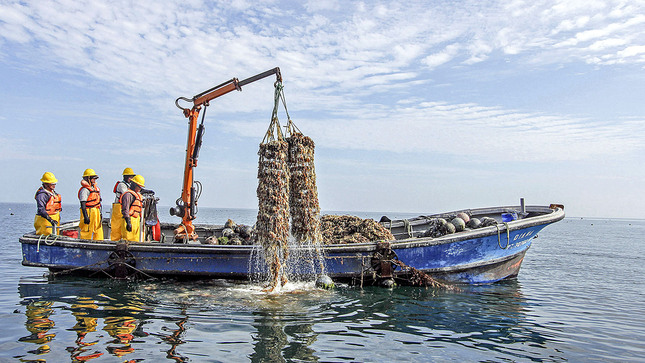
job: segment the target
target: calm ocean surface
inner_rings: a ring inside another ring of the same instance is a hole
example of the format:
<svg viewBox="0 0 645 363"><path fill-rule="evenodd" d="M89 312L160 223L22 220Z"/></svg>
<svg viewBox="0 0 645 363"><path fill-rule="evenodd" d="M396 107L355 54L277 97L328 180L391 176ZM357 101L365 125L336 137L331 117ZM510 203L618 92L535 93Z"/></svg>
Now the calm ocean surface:
<svg viewBox="0 0 645 363"><path fill-rule="evenodd" d="M320 291L307 284L293 286L280 294L268 295L251 285L230 285L216 281L177 282L172 280L132 282L66 277L48 278L45 269L22 267L18 236L33 229L35 205L0 203L0 272L0 362L81 362L163 362L303 361L330 362L346 361L375 362L395 361L510 362L538 361L555 362L645 362L645 221L567 218L543 230L527 254L517 279L484 286L466 286L459 293L421 288L398 287L391 290L372 287L340 287L331 291ZM222 224L230 217L238 223L253 224L256 212L251 210L226 210L201 208L198 222ZM78 219L78 208L65 205L62 220ZM160 217L165 221L173 221L166 209L160 207ZM363 217L380 218L381 213L351 213ZM394 218L411 216L390 214Z"/></svg>

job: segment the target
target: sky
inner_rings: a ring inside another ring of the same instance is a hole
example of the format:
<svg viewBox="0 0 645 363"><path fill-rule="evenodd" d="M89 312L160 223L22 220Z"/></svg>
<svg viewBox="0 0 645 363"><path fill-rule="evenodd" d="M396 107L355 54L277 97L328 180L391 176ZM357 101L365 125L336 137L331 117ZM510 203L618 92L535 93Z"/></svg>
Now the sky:
<svg viewBox="0 0 645 363"><path fill-rule="evenodd" d="M528 205L564 204L568 217L645 218L645 9L645 1L582 0L554 1L354 1L348 0L270 1L168 1L0 0L0 202L31 202L45 170L55 173L64 203L76 203L82 172L89 167L97 171L105 202L111 204L113 187L127 165L146 178L146 187L155 190L161 205L170 206L180 197L188 122L174 102L179 97L191 97L234 77L243 79L275 67L281 68L287 110L295 125L316 143L315 163L320 204L323 211L378 211L428 214L471 208L518 204L523 197ZM206 111L204 140L194 178L205 186L198 205L221 208L257 208L257 152L272 116L275 78L268 77L213 100ZM283 107L278 115L283 127L288 119Z"/></svg>

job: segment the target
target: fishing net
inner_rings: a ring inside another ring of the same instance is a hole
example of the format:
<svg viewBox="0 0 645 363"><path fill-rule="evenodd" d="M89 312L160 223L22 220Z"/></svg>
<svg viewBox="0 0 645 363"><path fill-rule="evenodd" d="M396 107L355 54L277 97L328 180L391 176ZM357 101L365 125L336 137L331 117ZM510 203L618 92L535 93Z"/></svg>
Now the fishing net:
<svg viewBox="0 0 645 363"><path fill-rule="evenodd" d="M275 102L270 126L260 146L258 172L258 187L257 191L259 207L256 229L257 242L261 245L268 269L270 291L287 282L289 273L302 275L323 273L324 269L321 244L322 238L320 231L320 210L318 198L314 160L315 145L312 139L302 134L292 121L287 110L282 85L277 81L275 89ZM288 118L286 139L282 133L276 112L281 100ZM292 249L289 245L289 231L295 243ZM291 219L291 231L288 230Z"/></svg>
<svg viewBox="0 0 645 363"><path fill-rule="evenodd" d="M291 134L287 139L289 146L288 166L289 170L289 198L291 222L291 233L294 238L296 247L290 251L293 261L289 263L290 268L295 275L304 276L311 274L324 274L324 263L322 245L322 236L320 232L320 211L316 181L314 158L315 144L311 138L302 134L289 117L287 132Z"/></svg>
<svg viewBox="0 0 645 363"><path fill-rule="evenodd" d="M277 117L277 99L270 126L259 148L258 177L257 195L258 199L258 212L256 224L256 238L264 253L270 279L269 286L270 290L287 282L287 277L285 271L285 261L288 256L289 220L289 183L287 162L288 152L288 143L284 140Z"/></svg>
<svg viewBox="0 0 645 363"><path fill-rule="evenodd" d="M462 291L459 287L441 282L435 279L423 272L413 267L407 265L401 261L397 260L390 261L395 265L399 267L402 272L405 272L405 275L399 274L398 278L404 278L407 282L413 286L422 286L436 288L440 288L448 290L457 291Z"/></svg>
<svg viewBox="0 0 645 363"><path fill-rule="evenodd" d="M289 185L290 189L289 198L291 222L291 232L297 243L302 244L308 241L313 242L320 241L319 215L320 211L316 182L316 176L314 162L314 144L313 140L299 132L291 134L287 139L289 147L289 156L288 160L289 174Z"/></svg>
<svg viewBox="0 0 645 363"><path fill-rule="evenodd" d="M324 244L365 243L377 241L389 241L395 239L390 231L372 219L364 219L354 216L325 215L321 217L321 232Z"/></svg>

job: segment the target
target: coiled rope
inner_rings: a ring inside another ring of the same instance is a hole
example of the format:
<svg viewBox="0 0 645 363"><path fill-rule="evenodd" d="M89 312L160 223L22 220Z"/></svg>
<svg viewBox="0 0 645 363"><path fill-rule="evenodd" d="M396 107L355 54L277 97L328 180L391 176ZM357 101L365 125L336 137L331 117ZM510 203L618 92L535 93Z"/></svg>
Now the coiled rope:
<svg viewBox="0 0 645 363"><path fill-rule="evenodd" d="M51 234L53 235L40 235L38 239L37 248L37 252L38 254L39 250L41 239L46 245L50 246L56 242L60 236L61 235L55 234ZM50 236L54 236L51 241L48 241L48 237ZM44 240L43 238L44 236Z"/></svg>

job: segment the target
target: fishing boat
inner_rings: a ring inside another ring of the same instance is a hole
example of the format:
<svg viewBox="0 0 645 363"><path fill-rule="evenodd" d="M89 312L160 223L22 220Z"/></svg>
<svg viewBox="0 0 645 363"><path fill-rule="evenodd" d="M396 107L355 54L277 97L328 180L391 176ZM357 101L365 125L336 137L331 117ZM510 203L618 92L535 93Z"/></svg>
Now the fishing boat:
<svg viewBox="0 0 645 363"><path fill-rule="evenodd" d="M430 278L442 281L461 283L489 283L515 276L532 241L544 227L565 217L563 205L537 206L525 206L522 199L519 206L472 209L400 220L380 219L381 226L391 232L387 239L355 243L330 243L313 249L295 244L286 254L303 257L297 273L304 276L324 275L334 279L353 283L407 281L420 284ZM47 268L55 274L70 273L123 278L135 275L147 277L163 276L215 278L248 281L251 276L263 274L267 264L255 263L255 257L261 256L259 245L227 245L206 243L224 236L225 226L194 224L202 184L193 179L204 132L204 117L206 108L212 100L256 81L276 75L273 124L277 119L277 108L281 101L286 109L281 83L282 79L280 69L276 67L243 80L234 78L189 98L180 97L174 102L188 120L188 135L181 196L169 213L182 219L181 224L158 223L156 216L152 219L155 238L139 238L139 243L107 240L91 241L77 238L79 220L60 224L61 233L45 236L30 232L21 237L23 265ZM492 222L483 227L461 228L439 235L429 232L438 220L453 220L460 212L471 218L489 218ZM105 234L110 235L109 219L103 221ZM306 193L315 197L314 205L318 206L317 193ZM306 263L315 258L324 263ZM181 106L180 102L192 104L189 108ZM276 123L276 133L280 133L280 126ZM281 231L286 231L288 227L280 225ZM259 227L259 232L267 232Z"/></svg>
<svg viewBox="0 0 645 363"><path fill-rule="evenodd" d="M564 206L552 204L548 206L511 206L471 209L431 215L424 215L409 219L385 221L379 222L386 228L390 229L396 240L390 241L375 241L367 243L325 245L322 249L325 273L335 281L344 281L355 284L366 284L388 279L404 281L410 277L411 270L421 272L439 281L474 284L489 283L517 276L526 253L543 228L564 218ZM175 224L161 223L161 241L145 242L92 241L61 235L41 236L31 232L21 236L23 265L47 268L55 274L66 273L105 277L125 277L135 275L149 277L193 277L248 281L251 277L262 273L262 267L252 260L258 255L259 245L208 245L202 243L211 237L221 237L224 225L195 224L195 231L199 237L186 243L175 243L174 234ZM486 227L470 229L437 237L424 237L432 221L439 218L449 220L459 213L466 213L473 218L493 217L498 223ZM71 221L60 225L62 231L76 231L79 221ZM314 264L312 269L301 273L313 275L321 273ZM104 220L104 229L109 237L109 219Z"/></svg>

